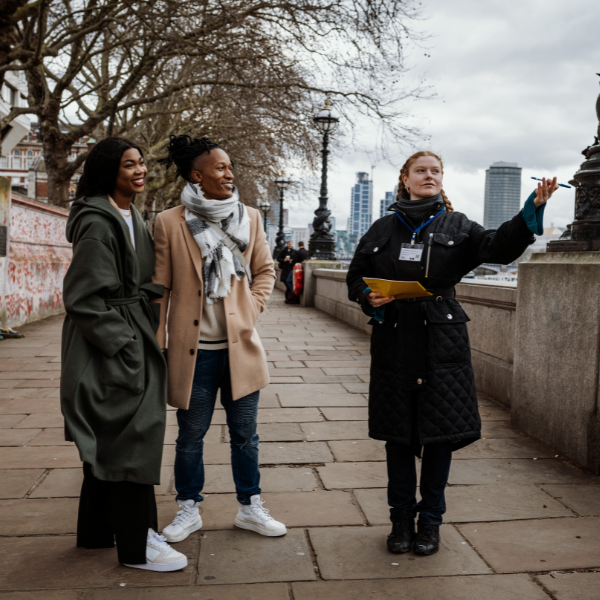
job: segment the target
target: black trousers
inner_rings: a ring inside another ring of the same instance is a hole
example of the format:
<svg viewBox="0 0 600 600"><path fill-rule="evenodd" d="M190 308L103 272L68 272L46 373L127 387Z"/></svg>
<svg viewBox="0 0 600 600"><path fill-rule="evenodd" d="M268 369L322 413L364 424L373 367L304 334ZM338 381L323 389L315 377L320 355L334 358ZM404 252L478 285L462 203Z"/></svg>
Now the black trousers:
<svg viewBox="0 0 600 600"><path fill-rule="evenodd" d="M387 441L386 447L388 478L388 500L392 522L406 514L414 519L419 512L419 523L437 525L442 525L442 516L446 511L445 494L445 488L449 477L452 455L452 442L446 442L424 445L421 466L420 489L421 499L418 503L416 499L417 483L417 474L415 460L415 447L411 445L403 445Z"/></svg>
<svg viewBox="0 0 600 600"><path fill-rule="evenodd" d="M84 463L84 477L80 497L77 530L77 546L81 548L113 548L116 537L118 559L120 563L135 564L146 564L146 541L149 527L158 532L157 511L154 490L154 486L124 481L120 482L111 482L99 480L93 475L91 465Z"/></svg>

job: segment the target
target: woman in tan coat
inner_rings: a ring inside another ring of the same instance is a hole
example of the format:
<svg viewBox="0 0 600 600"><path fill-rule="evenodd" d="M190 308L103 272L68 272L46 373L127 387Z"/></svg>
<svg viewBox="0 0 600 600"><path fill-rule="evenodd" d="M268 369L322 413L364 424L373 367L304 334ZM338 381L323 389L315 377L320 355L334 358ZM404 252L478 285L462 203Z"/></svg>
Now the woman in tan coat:
<svg viewBox="0 0 600 600"><path fill-rule="evenodd" d="M210 425L218 391L226 414L231 441L231 456L233 476L240 505L235 525L267 536L280 536L286 533L285 525L274 520L262 506L256 427L259 393L269 382L266 357L254 325L274 288L275 272L259 212L242 204L233 183L232 165L227 154L207 138L195 139L182 135L171 138L168 157L162 160L168 167L175 163L179 174L188 182L182 194L182 205L159 214L155 230L156 265L153 282L164 285L166 292L161 302L161 317L157 338L168 357L168 403L176 408L179 433L176 443L175 480L179 510L173 522L162 531L170 542L180 542L202 526L199 510L204 482L203 439Z"/></svg>

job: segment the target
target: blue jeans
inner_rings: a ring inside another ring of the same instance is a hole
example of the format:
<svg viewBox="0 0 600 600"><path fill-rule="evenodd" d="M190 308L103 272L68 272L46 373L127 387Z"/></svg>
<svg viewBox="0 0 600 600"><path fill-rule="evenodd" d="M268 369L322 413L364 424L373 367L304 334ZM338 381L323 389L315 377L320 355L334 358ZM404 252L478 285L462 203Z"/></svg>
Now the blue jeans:
<svg viewBox="0 0 600 600"><path fill-rule="evenodd" d="M289 292L293 292L293 270L292 270L287 277L285 283L287 288Z"/></svg>
<svg viewBox="0 0 600 600"><path fill-rule="evenodd" d="M437 525L442 525L442 516L446 510L445 496L444 492L449 475L452 456L452 442L447 442L424 445L421 469L420 489L421 501L417 503L416 498L417 478L415 460L415 449L413 445L403 445L387 441L386 447L388 478L388 500L392 522L397 514L404 512L414 517L419 513L419 523Z"/></svg>
<svg viewBox="0 0 600 600"><path fill-rule="evenodd" d="M215 406L217 393L221 389L221 403L225 410L230 437L232 472L237 494L237 500L242 504L249 505L251 496L261 493L260 487L259 454L258 449L259 437L256 432L259 390L235 401L232 398L228 349L219 350L198 350L189 408L176 410L179 432L176 442L175 473L175 486L177 490L177 500L192 500L199 502L203 500L201 493L205 482L205 474L203 460L203 439L210 426Z"/></svg>

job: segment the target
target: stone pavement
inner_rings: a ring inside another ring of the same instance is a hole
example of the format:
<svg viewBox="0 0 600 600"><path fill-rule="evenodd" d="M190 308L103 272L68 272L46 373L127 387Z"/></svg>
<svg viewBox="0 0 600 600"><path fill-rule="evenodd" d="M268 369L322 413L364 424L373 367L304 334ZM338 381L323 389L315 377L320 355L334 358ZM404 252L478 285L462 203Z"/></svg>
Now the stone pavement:
<svg viewBox="0 0 600 600"><path fill-rule="evenodd" d="M597 600L600 596L600 478L590 476L510 427L509 413L491 401L481 398L484 439L456 453L447 490L448 509L440 553L431 557L389 555L384 544L389 527L385 495L386 475L383 443L368 439L366 422L369 369L368 337L318 310L284 305L282 293L276 291L258 326L268 357L273 383L260 394L259 427L264 497L272 514L290 528L285 538L267 538L233 528L236 507L223 410L217 410L206 444L207 479L203 529L175 547L189 555L189 567L177 573L151 573L118 566L115 550L77 550L74 541L81 469L76 448L63 440L58 395L62 317L53 317L22 328L27 337L0 343L0 599L72 600L197 598L208 600L362 600L369 598L460 600ZM157 489L161 527L168 523L175 511L172 466L174 461L175 413L169 410L162 483Z"/></svg>

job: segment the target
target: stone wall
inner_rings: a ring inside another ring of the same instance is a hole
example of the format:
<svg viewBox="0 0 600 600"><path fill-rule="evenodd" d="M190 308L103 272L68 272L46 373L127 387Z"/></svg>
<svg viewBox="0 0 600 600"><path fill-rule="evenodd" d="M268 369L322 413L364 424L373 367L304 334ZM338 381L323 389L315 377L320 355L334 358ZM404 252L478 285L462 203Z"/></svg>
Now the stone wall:
<svg viewBox="0 0 600 600"><path fill-rule="evenodd" d="M477 389L507 405L511 404L514 342L514 327L517 289L514 284L498 282L464 280L456 288L457 296L471 320L468 325L472 350L472 355ZM369 334L372 328L368 324L369 318L363 313L355 302L351 302L347 296L346 271L322 269L314 271L316 282L315 307Z"/></svg>
<svg viewBox="0 0 600 600"><path fill-rule="evenodd" d="M72 257L71 245L66 241L65 228L68 211L27 198L13 193L9 202L0 202L0 221L5 211L8 215L8 255L0 265L0 321L3 326L14 327L48 316L61 313L64 309L62 293L63 279ZM8 203L8 211L3 210ZM0 188L0 201L3 195Z"/></svg>

